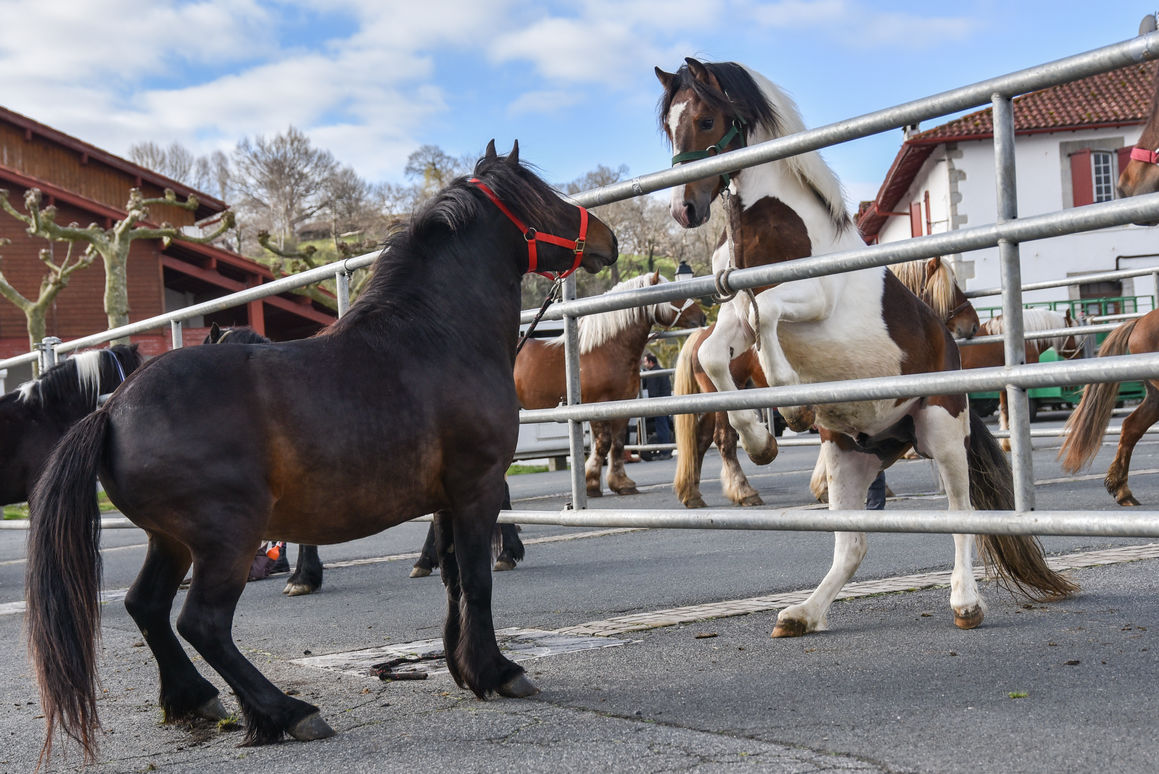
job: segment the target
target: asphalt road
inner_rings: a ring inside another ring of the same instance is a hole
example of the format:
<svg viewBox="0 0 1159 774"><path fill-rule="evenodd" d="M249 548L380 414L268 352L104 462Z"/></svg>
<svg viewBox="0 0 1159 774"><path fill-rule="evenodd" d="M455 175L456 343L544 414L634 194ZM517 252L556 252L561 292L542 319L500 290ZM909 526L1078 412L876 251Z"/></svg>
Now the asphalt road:
<svg viewBox="0 0 1159 774"><path fill-rule="evenodd" d="M982 627L965 633L952 626L946 588L926 588L912 575L949 570L953 543L946 535L875 535L855 581L881 581L832 606L829 630L789 641L768 638L782 596L815 587L831 559L832 539L827 533L524 528L529 557L514 572L495 574L496 625L525 630L511 646L555 646L553 654L516 653L542 692L532 699L479 702L438 670L423 681L382 682L369 675L352 651L375 648L361 660L385 660L383 648L439 638L445 603L439 579L406 577L427 525L407 524L361 541L321 548L327 571L323 593L292 599L279 594L285 576L250 584L237 610L234 639L276 685L318 705L338 734L329 740L243 749L240 732L161 724L152 658L117 598L132 581L143 557L143 535L135 529L103 533L106 594L101 657L103 744L96 772L500 771L1043 772L1155 772L1159 609L1156 559L1123 560L1159 554L1139 539L1046 538L1043 545L1055 557L1116 548L1120 555L1069 572L1083 587L1078 597L1050 605L1030 604L984 582L988 616ZM0 668L0 771L33 771L44 729L22 637L23 533L0 530L0 636L11 646ZM1067 478L1054 461L1054 441L1038 439L1035 456L1038 507L1106 511L1117 508L1100 484L1112 449L1106 446L1087 477ZM763 469L745 465L770 507L809 506L807 483L816 450L786 447L777 461ZM671 461L629 465L642 494L592 500L595 508L674 507ZM888 472L893 508L941 508L930 463L902 462ZM568 497L564 472L512 477L515 509L557 509ZM1147 440L1136 449L1132 485L1143 504L1159 508L1159 444ZM719 462L709 455L703 493L711 508L727 506L715 479ZM48 771L70 771L80 762L74 750L60 743ZM610 637L576 636L597 624L610 627ZM719 605L749 599L746 615ZM236 706L223 685L226 707Z"/></svg>

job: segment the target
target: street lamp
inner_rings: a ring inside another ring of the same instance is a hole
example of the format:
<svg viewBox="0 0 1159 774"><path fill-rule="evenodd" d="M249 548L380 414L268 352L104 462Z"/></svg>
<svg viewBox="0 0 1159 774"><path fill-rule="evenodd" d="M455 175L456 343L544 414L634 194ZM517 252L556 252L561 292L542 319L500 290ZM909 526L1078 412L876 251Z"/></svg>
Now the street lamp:
<svg viewBox="0 0 1159 774"><path fill-rule="evenodd" d="M694 273L687 261L681 260L677 268L675 275L675 280L680 281L692 279L694 277Z"/></svg>

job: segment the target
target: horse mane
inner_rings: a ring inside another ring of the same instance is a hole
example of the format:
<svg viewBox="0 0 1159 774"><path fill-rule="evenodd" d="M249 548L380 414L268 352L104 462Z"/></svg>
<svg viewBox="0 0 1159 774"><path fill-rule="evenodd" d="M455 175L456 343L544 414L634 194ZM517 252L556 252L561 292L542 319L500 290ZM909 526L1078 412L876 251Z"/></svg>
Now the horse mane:
<svg viewBox="0 0 1159 774"><path fill-rule="evenodd" d="M796 103L778 86L759 73L735 62L710 63L704 61L703 65L722 87L718 90L696 79L686 63L681 65L659 101L658 110L660 124L663 131L675 95L684 88L691 89L696 96L711 106L740 118L746 125L746 138L757 142L803 132L805 126ZM817 152L811 151L781 160L802 185L811 191L828 213L835 232L842 233L854 225L845 206L842 185L836 175Z"/></svg>
<svg viewBox="0 0 1159 774"><path fill-rule="evenodd" d="M430 322L431 345L439 344L440 322L446 311L439 307L440 299L432 297L414 276L427 265L438 260L470 259L470 245L449 246L442 240L436 240L439 249L432 249L431 238L440 235L452 237L475 221L486 207L493 207L476 187L468 182L469 177L477 178L488 186L504 204L525 222L534 221L534 214L553 205L558 192L542 181L524 163L514 164L499 156L481 158L476 164L472 175L456 178L418 209L408 221L396 227L385 239L382 250L372 267L372 274L358 298L345 315L321 332L326 335L357 327L369 316L400 321L426 320Z"/></svg>
<svg viewBox="0 0 1159 774"><path fill-rule="evenodd" d="M578 325L578 334L581 354L587 354L614 338L622 331L632 326L646 323L650 319L654 319L655 307L666 302L644 306L637 306L590 315L580 318ZM656 283L651 282L654 274L646 273L620 282L608 290L609 293L646 287L659 283L668 282L667 278L660 276ZM545 343L551 346L562 346L564 340L562 335Z"/></svg>
<svg viewBox="0 0 1159 774"><path fill-rule="evenodd" d="M1065 315L1056 311L1044 308L1032 307L1023 309L1023 326L1025 331L1041 331L1068 327ZM980 332L986 334L996 335L1004 333L1003 315L999 314L988 320L982 326ZM1064 335L1048 339L1039 340L1061 351L1069 337Z"/></svg>
<svg viewBox="0 0 1159 774"><path fill-rule="evenodd" d="M950 313L957 306L955 302L956 294L960 289L951 265L945 260L939 261L939 267L930 278L928 274L928 258L896 264L892 264L888 267L909 290L931 306L935 312L944 317Z"/></svg>
<svg viewBox="0 0 1159 774"><path fill-rule="evenodd" d="M17 400L25 404L47 408L81 400L92 410L96 410L98 398L104 388L111 392L130 373L138 367L142 360L135 345L118 345L111 348L78 353L49 369L39 378L20 385L15 392Z"/></svg>

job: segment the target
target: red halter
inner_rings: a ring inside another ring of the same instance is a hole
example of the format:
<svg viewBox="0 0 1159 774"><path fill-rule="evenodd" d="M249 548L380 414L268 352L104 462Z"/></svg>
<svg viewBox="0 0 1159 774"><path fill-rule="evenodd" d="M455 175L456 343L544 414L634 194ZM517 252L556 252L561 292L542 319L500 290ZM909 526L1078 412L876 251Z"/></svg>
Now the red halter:
<svg viewBox="0 0 1159 774"><path fill-rule="evenodd" d="M1132 147L1130 154L1131 159L1153 164L1159 164L1159 151L1155 151L1137 147Z"/></svg>
<svg viewBox="0 0 1159 774"><path fill-rule="evenodd" d="M578 238L573 240L549 234L540 233L535 228L525 225L507 206L503 204L492 190L481 181L472 177L467 181L477 186L523 234L528 244L528 273L536 273L551 279L550 273L537 271L537 243L541 241L550 244L573 249L575 253L575 260L571 268L559 275L558 279L566 278L577 270L582 262L589 219L587 208L576 205L580 213L580 225Z"/></svg>

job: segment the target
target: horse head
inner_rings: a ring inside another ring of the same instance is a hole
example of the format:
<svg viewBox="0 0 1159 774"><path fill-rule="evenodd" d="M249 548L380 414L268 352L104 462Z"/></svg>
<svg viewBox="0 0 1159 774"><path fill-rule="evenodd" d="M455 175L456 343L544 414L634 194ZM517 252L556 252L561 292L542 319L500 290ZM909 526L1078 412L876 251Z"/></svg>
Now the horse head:
<svg viewBox="0 0 1159 774"><path fill-rule="evenodd" d="M706 314L698 301L692 298L677 300L655 304L651 309L652 316L656 324L663 326L668 329L675 328L694 328L703 327L707 321ZM659 269L651 275L649 284L653 285L670 281L660 275Z"/></svg>
<svg viewBox="0 0 1159 774"><path fill-rule="evenodd" d="M771 110L748 74L740 65L733 63L706 64L688 57L676 73L668 73L656 66L655 72L664 89L659 108L660 123L674 151L673 164L706 158L728 150L744 147L753 122L771 119ZM700 226L708 220L712 200L729 183L730 175L720 175L687 183L672 190L671 216L686 229Z"/></svg>
<svg viewBox="0 0 1159 774"><path fill-rule="evenodd" d="M977 312L957 282L951 266L939 257L930 258L926 265L926 281L922 299L942 316L944 323L954 336L967 339L971 338L978 332L980 321Z"/></svg>
<svg viewBox="0 0 1159 774"><path fill-rule="evenodd" d="M519 161L519 146L516 140L510 153L499 157L492 139L487 146L484 157L477 162L473 175L467 182L485 195L503 216L522 231L528 248L527 272L561 272L563 277L581 267L593 274L618 259L617 239L609 227L585 208L564 201L557 193Z"/></svg>
<svg viewBox="0 0 1159 774"><path fill-rule="evenodd" d="M1061 341L1056 341L1056 347L1061 357L1068 360L1078 358L1084 356L1084 345L1083 338L1072 334L1061 338ZM1077 327L1081 324L1072 316L1069 306L1064 313L1064 323L1066 328Z"/></svg>
<svg viewBox="0 0 1159 774"><path fill-rule="evenodd" d="M1138 141L1130 153L1130 160L1121 171L1117 184L1119 195L1125 197L1159 191L1159 72L1157 70L1150 114ZM1153 13L1143 17L1139 30L1139 35L1145 35L1156 31L1156 18ZM1143 222L1136 225L1157 226L1157 222Z"/></svg>

